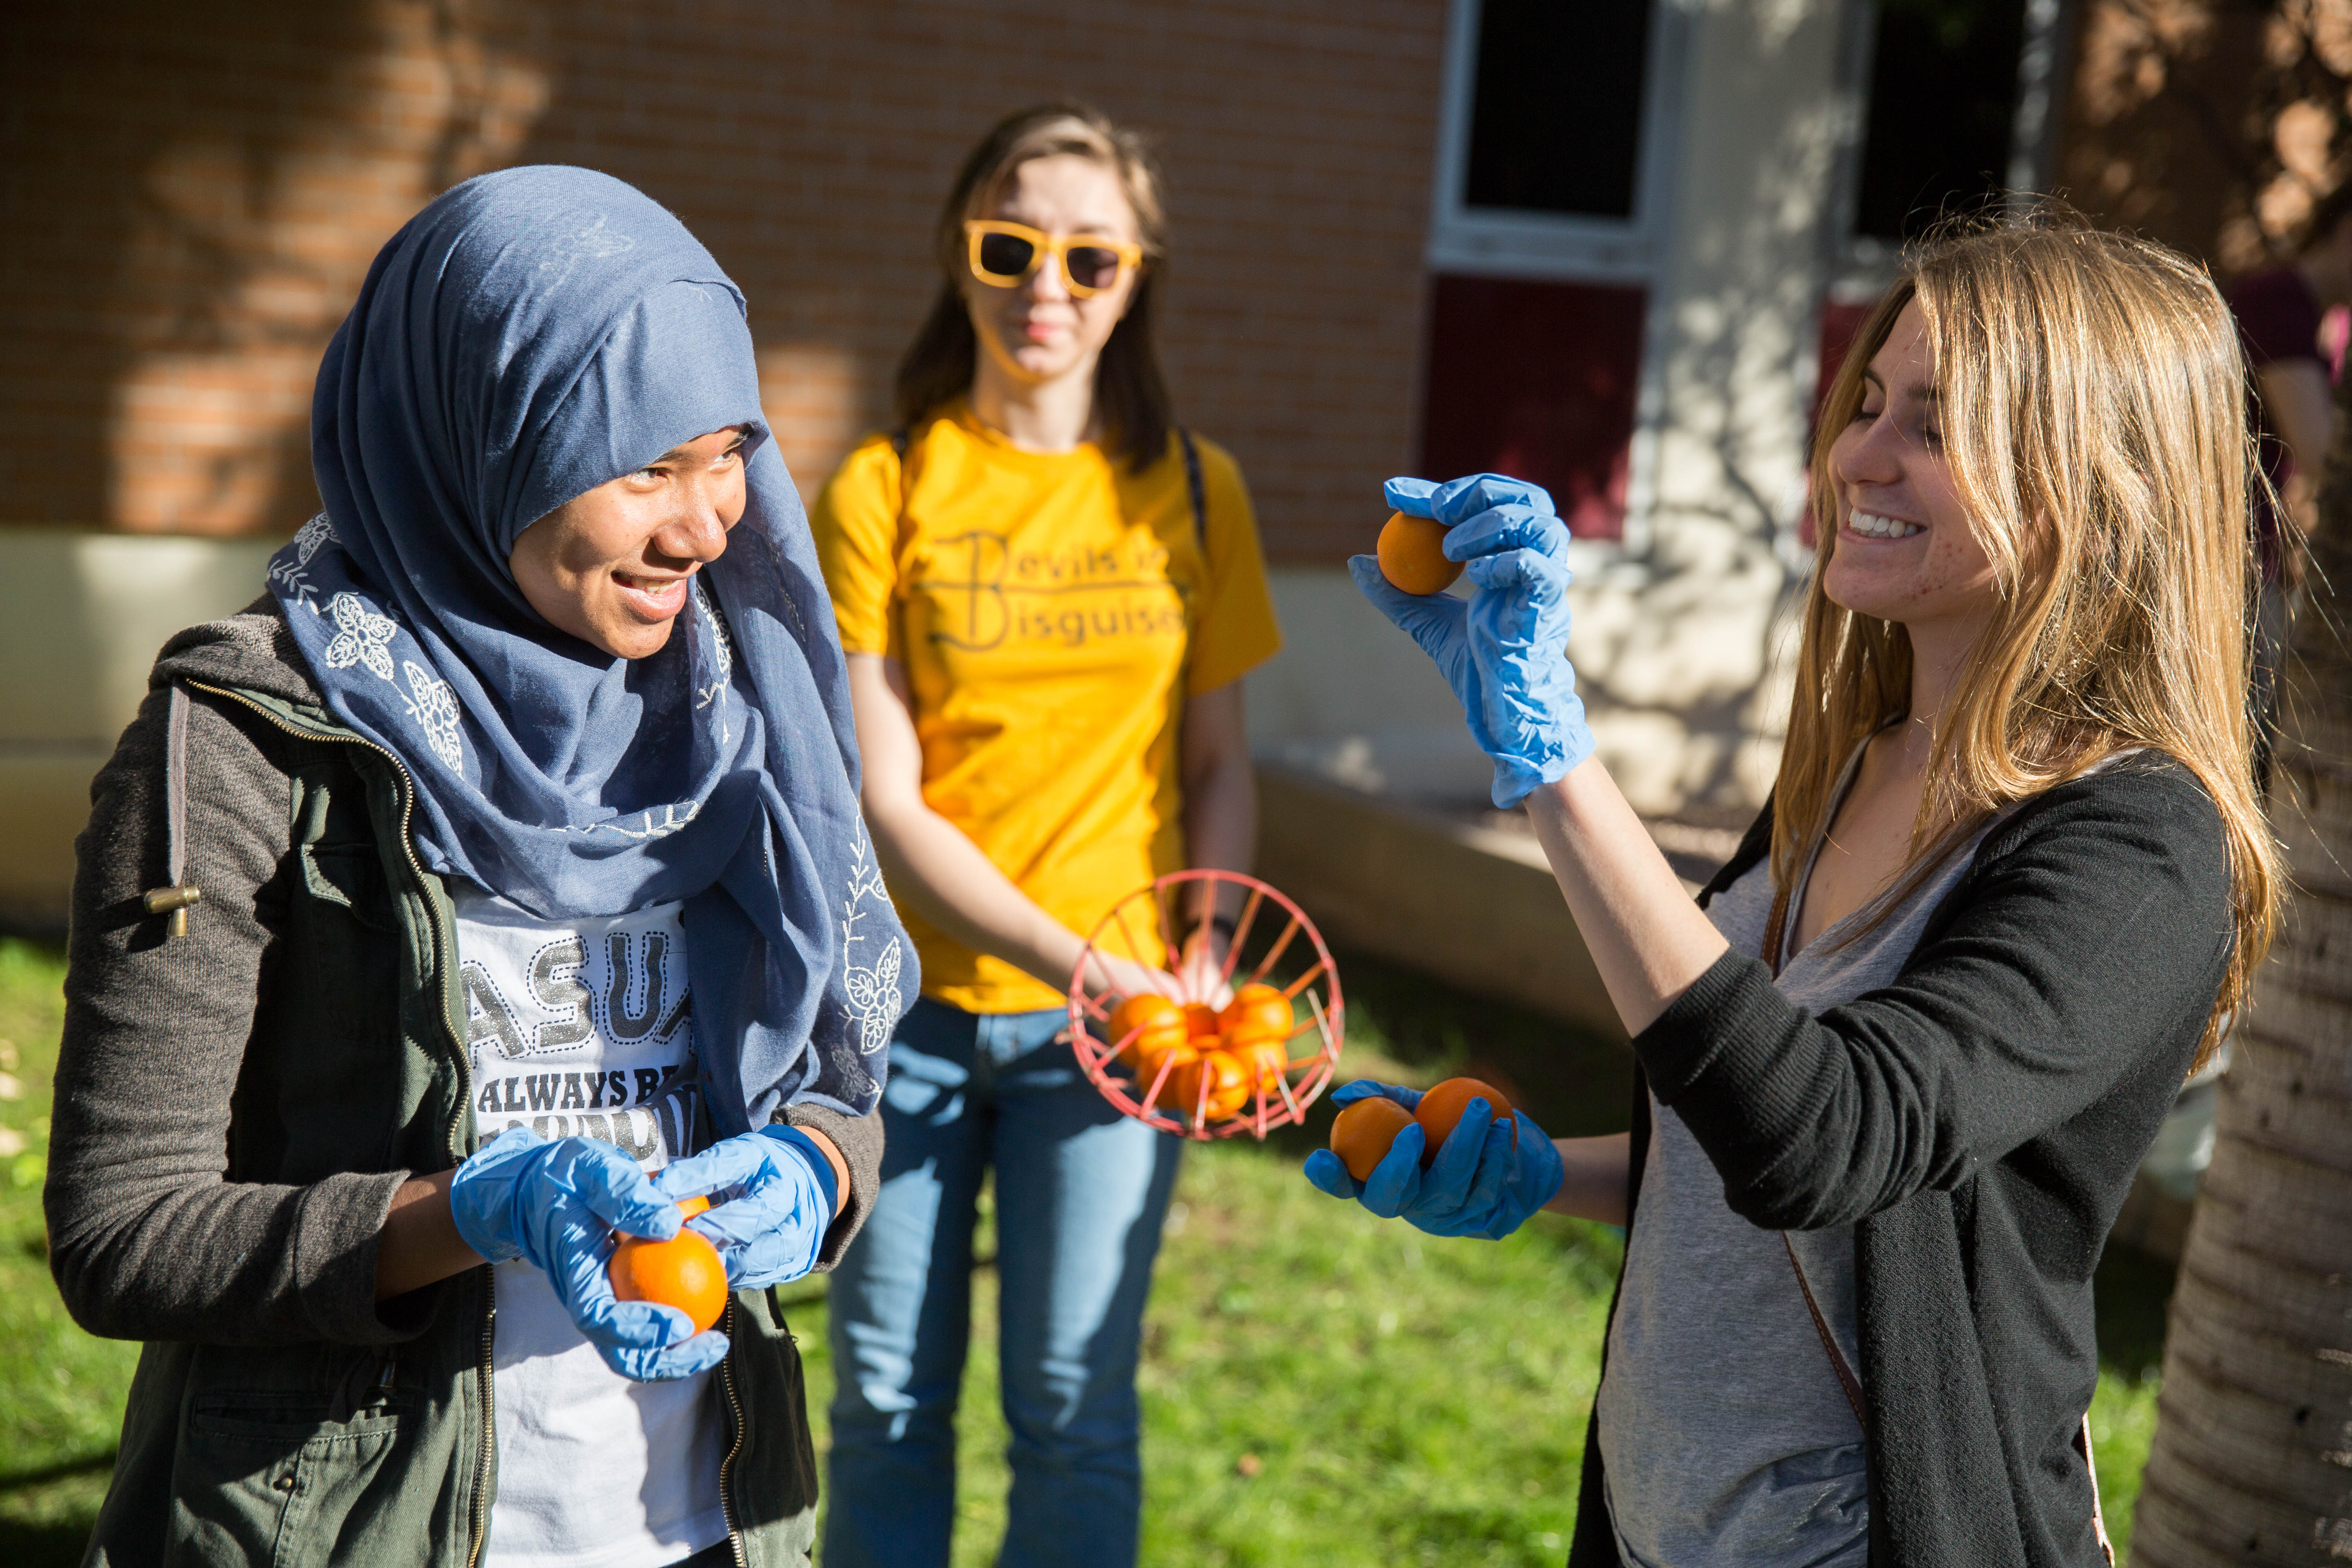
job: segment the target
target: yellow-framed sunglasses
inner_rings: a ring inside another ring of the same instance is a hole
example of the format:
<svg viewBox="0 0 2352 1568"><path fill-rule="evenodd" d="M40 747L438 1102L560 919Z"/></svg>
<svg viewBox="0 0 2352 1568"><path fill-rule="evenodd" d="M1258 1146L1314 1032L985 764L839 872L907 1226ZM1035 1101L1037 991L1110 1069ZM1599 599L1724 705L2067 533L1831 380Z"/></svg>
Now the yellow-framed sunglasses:
<svg viewBox="0 0 2352 1568"><path fill-rule="evenodd" d="M1050 236L1032 227L1007 220L966 220L969 268L979 281L996 288L1015 288L1034 275L1049 255L1056 259L1070 294L1077 298L1089 298L1116 287L1123 272L1139 266L1143 256L1139 246L1097 235Z"/></svg>

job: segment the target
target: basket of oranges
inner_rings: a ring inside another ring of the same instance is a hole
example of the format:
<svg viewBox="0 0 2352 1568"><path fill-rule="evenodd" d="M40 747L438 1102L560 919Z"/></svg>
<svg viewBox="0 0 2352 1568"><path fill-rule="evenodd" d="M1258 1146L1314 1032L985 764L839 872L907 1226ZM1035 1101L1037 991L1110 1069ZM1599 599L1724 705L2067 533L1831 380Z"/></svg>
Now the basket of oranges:
<svg viewBox="0 0 2352 1568"><path fill-rule="evenodd" d="M1345 1005L1334 961L1312 922L1287 897L1255 878L1222 870L1189 870L1165 876L1121 900L1097 925L1074 971L1068 1004L1074 1053L1091 1081L1120 1110L1166 1132L1197 1140L1267 1132L1303 1121L1306 1108L1327 1088L1340 1055ZM1167 993L1139 993L1117 1001L1109 991L1091 992L1087 980L1098 950L1108 957L1115 932L1128 958L1160 957L1173 982ZM1246 890L1226 952L1214 966L1202 960L1212 914L1227 885ZM1240 963L1259 923L1275 918L1284 922L1244 975ZM1287 953L1312 961L1284 987L1265 979ZM1173 938L1181 907L1188 905L1192 928L1181 943Z"/></svg>

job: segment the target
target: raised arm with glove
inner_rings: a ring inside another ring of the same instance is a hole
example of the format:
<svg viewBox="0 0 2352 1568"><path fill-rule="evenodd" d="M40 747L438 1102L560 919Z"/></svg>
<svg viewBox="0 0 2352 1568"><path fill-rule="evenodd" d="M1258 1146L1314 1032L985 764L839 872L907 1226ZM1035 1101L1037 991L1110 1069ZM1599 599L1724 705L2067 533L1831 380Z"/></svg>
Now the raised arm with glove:
<svg viewBox="0 0 2352 1568"><path fill-rule="evenodd" d="M1444 594L1418 596L1390 584L1372 555L1351 557L1349 569L1360 592L1432 657L1465 709L1472 738L1495 763L1492 800L1502 810L1516 807L1538 785L1557 781L1591 754L1593 743L1566 653L1570 617L1565 591L1572 579L1565 561L1569 535L1544 489L1503 476L1482 473L1438 484L1417 479L1391 479L1384 489L1394 510L1445 524L1444 554L1463 563L1475 595L1467 601Z"/></svg>
<svg viewBox="0 0 2352 1568"><path fill-rule="evenodd" d="M1560 830L1549 806L1570 777L1593 778L1611 808L1597 814L1598 835L1647 858L1632 873L1643 894L1674 918L1696 921L1689 945L1711 957L1722 941L1694 910L1634 817L1591 759L1595 746L1569 660L1568 533L1543 489L1506 476L1480 473L1441 483L1408 478L1389 480L1384 494L1392 509L1444 524L1444 553L1464 564L1472 597L1408 595L1388 582L1372 555L1351 558L1350 572L1363 595L1430 655L1464 707L1471 737L1495 763L1491 798L1503 810L1528 803L1549 853ZM1323 1190L1438 1234L1500 1237L1544 1205L1612 1224L1624 1223L1625 1138L1572 1139L1556 1145L1521 1114L1485 1134L1475 1138L1459 1126L1426 1172L1418 1164L1424 1140L1418 1127L1407 1127L1369 1180L1359 1186L1328 1151L1310 1156L1307 1174ZM1420 1097L1410 1089L1357 1083L1334 1094L1339 1104L1381 1093L1410 1108ZM1605 976L1627 965L1611 941L1594 943Z"/></svg>

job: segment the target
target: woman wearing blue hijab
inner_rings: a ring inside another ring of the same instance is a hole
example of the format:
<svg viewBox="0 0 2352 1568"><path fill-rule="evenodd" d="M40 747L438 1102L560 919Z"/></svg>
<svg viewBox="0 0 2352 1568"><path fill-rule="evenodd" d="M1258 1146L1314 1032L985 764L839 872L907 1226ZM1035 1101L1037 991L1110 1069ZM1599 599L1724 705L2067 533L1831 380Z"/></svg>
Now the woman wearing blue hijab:
<svg viewBox="0 0 2352 1568"><path fill-rule="evenodd" d="M141 712L96 784L80 844L47 1204L55 1275L78 1321L145 1344L92 1562L413 1563L512 1567L805 1561L816 1489L797 1356L771 1287L838 1260L877 1188L881 1052L918 980L864 833L842 656L797 496L766 435L741 295L675 218L626 184L578 168L520 168L470 181L433 202L386 245L322 363L313 407L312 461L326 509L273 559L263 600L167 644ZM718 1245L733 1297L705 1332L674 1308L615 1300L605 1268L617 1232L662 1238L686 1222ZM707 1193L719 1206L688 1222L673 1200Z"/></svg>

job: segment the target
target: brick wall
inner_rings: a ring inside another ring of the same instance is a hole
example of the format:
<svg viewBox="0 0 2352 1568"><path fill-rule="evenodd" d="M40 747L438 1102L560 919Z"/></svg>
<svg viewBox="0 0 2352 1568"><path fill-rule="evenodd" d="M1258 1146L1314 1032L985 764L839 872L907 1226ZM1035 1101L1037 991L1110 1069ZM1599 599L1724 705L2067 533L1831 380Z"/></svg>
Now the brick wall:
<svg viewBox="0 0 2352 1568"><path fill-rule="evenodd" d="M2224 278L2294 254L2313 207L2342 184L2347 174L2338 150L2352 106L2340 101L2347 40L2352 40L2352 0L2245 5L2228 0L2085 0L2076 8L2069 91L2060 123L2055 184L2100 225L2138 232L2200 258Z"/></svg>
<svg viewBox="0 0 2352 1568"><path fill-rule="evenodd" d="M0 37L0 521L224 534L289 530L315 506L306 457L308 395L318 356L383 237L436 190L482 170L526 161L584 163L630 180L680 214L750 296L768 410L797 479L812 488L856 434L885 418L888 371L938 284L927 235L952 169L995 116L1040 97L1076 93L1157 133L1167 169L1176 239L1162 332L1181 417L1241 457L1277 558L1332 561L1369 535L1379 482L1411 454L1423 289L1422 259L1442 61L1444 0L806 0L670 6L493 0L347 3L223 0L200 8L129 0L94 20L66 6L18 13Z"/></svg>
<svg viewBox="0 0 2352 1568"><path fill-rule="evenodd" d="M2269 36L2279 26L2264 6L2231 5L2222 0L2087 0L2075 11L2072 80L2060 125L2055 186L2101 226L2133 230L2206 259L2225 274L2262 264L2271 246L2304 216L2301 208L2263 217L2256 184L2261 178L2263 99L2277 84ZM2334 13L2341 27L2347 9L2343 0L2315 0L2315 10Z"/></svg>

